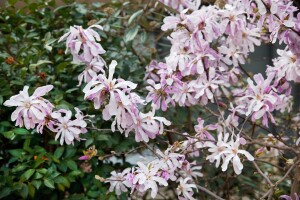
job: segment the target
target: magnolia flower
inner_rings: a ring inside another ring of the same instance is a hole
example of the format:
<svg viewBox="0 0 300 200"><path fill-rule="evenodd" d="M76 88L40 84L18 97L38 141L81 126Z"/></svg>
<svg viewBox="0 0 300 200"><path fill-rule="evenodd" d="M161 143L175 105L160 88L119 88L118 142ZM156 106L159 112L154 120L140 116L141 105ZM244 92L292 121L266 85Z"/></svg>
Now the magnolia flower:
<svg viewBox="0 0 300 200"><path fill-rule="evenodd" d="M26 129L34 128L37 123L44 122L46 116L51 113L54 106L47 100L41 97L43 96L53 89L53 85L47 85L42 87L38 87L30 97L28 92L29 86L24 86L23 90L17 95L12 96L9 100L5 101L3 105L10 107L17 107L15 111L12 113L11 118L12 121L16 121L16 125L21 127L25 124Z"/></svg>
<svg viewBox="0 0 300 200"><path fill-rule="evenodd" d="M87 124L83 119L82 115L76 110L77 111L76 118L75 120L71 120L72 112L68 110L63 109L59 109L61 110L56 111L51 114L51 116L54 120L53 119L54 122L52 127L50 127L50 130L57 133L55 137L55 141L56 140L60 137L60 143L62 146L64 142L69 145L69 144L73 143L74 138L75 139L80 140L80 139L79 135L82 133L86 133L87 132L86 128Z"/></svg>
<svg viewBox="0 0 300 200"><path fill-rule="evenodd" d="M226 149L229 136L229 134L227 133L224 134L224 137L222 133L219 133L218 138L216 145L215 142L210 142L212 141L205 142L204 147L209 147L208 151L213 154L206 157L206 160L208 160L211 162L217 161L216 162L216 167L220 167L219 166L222 158L224 161L225 155L224 157L224 153Z"/></svg>
<svg viewBox="0 0 300 200"><path fill-rule="evenodd" d="M184 177L189 177L197 180L198 177L203 177L203 175L200 171L202 168L202 166L198 165L197 167L196 161L195 161L191 163L188 162L188 161L184 161L182 165L183 165L180 172L183 176Z"/></svg>
<svg viewBox="0 0 300 200"><path fill-rule="evenodd" d="M138 167L139 166L136 171L137 174L135 176L132 183L142 185L144 186L143 191L145 191L150 188L151 190L151 197L154 198L156 197L158 191L158 187L157 184L165 186L168 186L168 184L166 180L165 179L158 176L157 173L159 169L159 167L157 166L153 166L150 164L147 165L147 166L140 162L137 162Z"/></svg>
<svg viewBox="0 0 300 200"><path fill-rule="evenodd" d="M240 137L238 135L236 141L233 140L233 139L227 144L230 144L225 146L227 147L226 150L222 153L226 156L223 162L222 167L222 171L226 171L229 163L230 161L232 162L235 173L238 175L240 174L243 168L243 164L242 164L240 159L239 154L243 154L249 161L253 161L254 159L254 158L250 153L245 150L238 149L241 143Z"/></svg>
<svg viewBox="0 0 300 200"><path fill-rule="evenodd" d="M185 156L178 153L176 153L170 152L172 148L173 147L169 147L163 154L158 148L156 152L160 157L161 155L161 159L159 161L160 168L169 171L174 171L178 168L181 168L182 163L179 161L182 160L184 157Z"/></svg>
<svg viewBox="0 0 300 200"><path fill-rule="evenodd" d="M300 82L300 70L299 59L296 55L291 52L293 51L283 50L279 50L278 48L277 52L279 55L280 56L276 59L274 59L274 67L269 67L267 71L268 76L269 75L273 72L275 72L277 79L281 79L284 78L289 81L291 81Z"/></svg>
<svg viewBox="0 0 300 200"><path fill-rule="evenodd" d="M245 54L240 50L238 46L236 46L232 43L231 43L227 46L222 46L218 47L219 53L223 54L224 56L225 57L221 57L221 60L228 65L239 66L239 64L245 64L245 57L244 59Z"/></svg>
<svg viewBox="0 0 300 200"><path fill-rule="evenodd" d="M125 132L125 136L128 137L129 132L134 130L135 134L135 140L138 142L143 141L148 142L149 138L154 139L157 135L161 135L163 132L163 124L168 126L172 123L163 117L154 117L155 111L154 107L151 112L145 113L147 114L140 112L135 114L136 119L136 123L133 123Z"/></svg>
<svg viewBox="0 0 300 200"><path fill-rule="evenodd" d="M172 87L172 92L173 94L172 99L178 103L180 107L181 106L191 106L196 104L197 102L197 101L194 97L195 89L192 87L187 83L179 81L176 81Z"/></svg>
<svg viewBox="0 0 300 200"><path fill-rule="evenodd" d="M216 70L215 68L209 68L208 75L204 74L203 74L195 81L191 81L190 84L195 88L196 94L194 98L196 98L196 99L200 98L200 101L201 105L206 105L208 102L209 99L212 102L214 102L214 93L216 92L220 85L224 83L223 80L218 79L219 77L219 75L217 75Z"/></svg>
<svg viewBox="0 0 300 200"><path fill-rule="evenodd" d="M115 191L115 192L118 196L122 193L120 192L126 192L129 190L124 186L127 184L125 184L127 173L132 169L128 168L121 173L116 173L116 171L112 171L111 173L111 177L107 178L105 182L106 182L110 183L110 187L109 190L111 192Z"/></svg>
<svg viewBox="0 0 300 200"><path fill-rule="evenodd" d="M170 96L170 86L166 85L168 84L160 83L156 84L152 79L148 79L147 81L150 86L146 86L146 88L149 92L146 98L146 101L149 102L153 102L156 106L157 109L161 108L163 110L161 111L166 111L168 107L168 104L171 103L174 105L174 103L171 97Z"/></svg>
<svg viewBox="0 0 300 200"><path fill-rule="evenodd" d="M196 199L192 197L193 193L193 189L194 187L197 191L197 186L195 184L187 183L192 180L190 177L188 177L184 179L183 178L179 178L179 184L176 190L179 198L183 196L184 198L182 199L191 200L196 200Z"/></svg>
<svg viewBox="0 0 300 200"><path fill-rule="evenodd" d="M249 161L253 161L255 159L254 158L248 151L239 149L240 144L245 144L245 139L239 137L239 134L237 137L235 141L234 142L233 135L230 141L228 141L229 134L228 133L224 134L224 139L222 138L223 136L221 132L218 137L218 141L215 145L213 142L207 142L206 141L205 146L209 147L208 151L212 153L212 154L207 157L206 159L211 161L209 162L214 162L215 159L216 161L216 167L218 167L222 158L223 162L222 167L222 171L226 171L228 167L228 165L231 160L235 172L238 176L240 174L243 168L243 164L242 164L240 159L239 154L243 154Z"/></svg>
<svg viewBox="0 0 300 200"><path fill-rule="evenodd" d="M66 50L65 52L66 54L69 48L73 57L73 61L78 62L90 63L94 58L99 56L99 54L103 54L106 52L105 51L100 44L95 41L101 41L99 34L95 31L92 29L95 28L102 30L103 28L99 25L93 25L84 30L81 26L76 26L70 27L70 31L65 34L60 38L58 42L60 42L66 38L67 38L66 45ZM81 55L80 51L82 51Z"/></svg>
<svg viewBox="0 0 300 200"><path fill-rule="evenodd" d="M263 117L263 124L268 127L268 118L270 119L272 123L276 123L271 113L276 107L276 103L277 105L279 100L278 95L273 91L277 90L273 88L272 89L271 82L273 79L272 75L265 80L261 74L257 74L253 77L257 85L254 85L253 81L249 78L247 79L248 83L248 88L246 92L245 96L240 98L240 101L244 101L245 105L246 104L245 108L247 109L246 114L246 116L248 116L252 113L251 117L252 121L255 121L260 118Z"/></svg>
<svg viewBox="0 0 300 200"><path fill-rule="evenodd" d="M286 195L281 195L280 197L281 199L290 200L299 200L299 195L298 197L297 193L294 193L294 198L290 197L292 196Z"/></svg>
<svg viewBox="0 0 300 200"><path fill-rule="evenodd" d="M194 10L198 9L201 4L201 0L158 0L162 3L176 10L181 11L185 8L192 9L190 10Z"/></svg>
<svg viewBox="0 0 300 200"><path fill-rule="evenodd" d="M218 129L218 125L211 125L213 124L207 125L204 127L204 120L201 118L199 116L197 120L198 124L194 126L194 128L196 132L196 136L200 138L200 140L208 139L211 140L215 140L214 138L208 131L216 130Z"/></svg>
<svg viewBox="0 0 300 200"><path fill-rule="evenodd" d="M137 85L129 81L125 81L122 79L114 79L113 77L117 63L114 59L109 66L109 73L107 78L105 74L105 73L99 75L94 77L93 78L85 87L83 91L85 94L85 99L93 100L95 109L99 109L102 104L103 104L105 99L109 96L110 96L109 101L111 108L117 106L116 94L118 95L121 100L122 104L126 106L130 104L130 100L129 100L128 96L126 96L124 89L132 89L136 88Z"/></svg>

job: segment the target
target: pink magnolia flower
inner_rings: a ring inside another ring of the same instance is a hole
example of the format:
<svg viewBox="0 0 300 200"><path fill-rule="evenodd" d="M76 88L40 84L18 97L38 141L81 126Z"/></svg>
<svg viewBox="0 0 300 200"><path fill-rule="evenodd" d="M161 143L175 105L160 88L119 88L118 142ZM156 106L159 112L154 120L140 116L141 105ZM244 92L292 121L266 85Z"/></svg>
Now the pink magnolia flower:
<svg viewBox="0 0 300 200"><path fill-rule="evenodd" d="M213 125L211 124L204 126L204 120L201 118L199 116L197 120L198 124L194 126L194 128L196 132L196 136L199 137L200 140L208 139L211 140L215 140L213 136L207 131L211 131L216 130L218 129L218 125Z"/></svg>
<svg viewBox="0 0 300 200"><path fill-rule="evenodd" d="M76 86L80 86L82 82L87 83L92 80L93 77L97 76L97 73L102 72L103 74L104 70L103 69L106 64L104 60L100 57L95 57L90 63L86 63L86 67L85 69L78 77L79 84Z"/></svg>
<svg viewBox="0 0 300 200"><path fill-rule="evenodd" d="M190 83L195 89L196 93L194 98L196 98L196 99L200 98L200 101L201 105L206 105L208 102L209 99L212 102L214 102L214 95L219 87L219 85L223 84L225 82L224 81L219 79L219 75L217 75L216 70L217 69L210 67L207 74L203 74L195 81L191 81Z"/></svg>
<svg viewBox="0 0 300 200"><path fill-rule="evenodd" d="M219 133L218 136L218 140L215 144L215 142L208 141L204 143L204 147L208 147L209 148L208 151L213 154L206 157L206 160L208 160L211 162L217 161L216 162L216 168L219 167L221 160L224 160L225 158L225 157L224 153L226 149L229 136L228 132L223 135L222 133Z"/></svg>
<svg viewBox="0 0 300 200"><path fill-rule="evenodd" d="M161 155L161 158L158 163L158 164L162 170L163 168L164 170L174 172L177 168L181 168L182 163L181 160L184 159L185 156L178 153L171 152L172 147L169 147L168 149L163 152L161 152L158 148L156 152L160 157Z"/></svg>
<svg viewBox="0 0 300 200"><path fill-rule="evenodd" d="M194 98L195 91L194 87L191 87L190 84L186 83L187 82L182 82L178 80L179 81L175 81L173 86L172 87L172 92L173 94L172 99L180 105L178 106L191 106L196 104L198 99Z"/></svg>
<svg viewBox="0 0 300 200"><path fill-rule="evenodd" d="M196 161L194 161L191 163L187 161L184 161L182 165L184 166L182 167L180 172L178 172L184 176L182 177L189 177L196 180L199 178L197 177L203 177L203 173L200 172L200 171L202 168L203 167L197 164L196 165Z"/></svg>
<svg viewBox="0 0 300 200"><path fill-rule="evenodd" d="M231 43L227 46L222 46L218 47L219 53L223 54L225 56L221 57L221 60L228 65L232 65L235 67L239 65L240 64L245 64L245 56L244 52L242 52L239 48L239 46L237 46L232 43Z"/></svg>
<svg viewBox="0 0 300 200"><path fill-rule="evenodd" d="M245 96L240 98L240 101L244 101L246 110L246 116L252 115L251 116L251 120L254 121L259 120L257 119L263 118L263 124L268 127L268 118L270 119L272 123L276 123L271 113L273 111L274 111L278 102L278 95L274 92L276 89L271 87L271 82L273 79L273 77L268 77L265 81L261 74L257 74L253 77L257 85L254 85L253 81L249 78L247 79L248 83L248 88L246 92Z"/></svg>
<svg viewBox="0 0 300 200"><path fill-rule="evenodd" d="M5 101L3 105L10 107L17 107L15 111L12 113L11 118L12 121L16 121L16 126L21 126L25 125L26 129L30 129L34 128L36 124L44 121L46 116L50 114L54 106L47 100L41 97L43 96L53 89L53 85L47 85L42 87L38 87L30 97L28 92L29 86L24 86L23 90L17 95L12 96L9 100Z"/></svg>
<svg viewBox="0 0 300 200"><path fill-rule="evenodd" d="M279 57L278 58L273 60L274 66L275 67L268 67L267 74L270 75L273 73L275 73L277 79L281 79L284 78L289 81L291 81L300 82L300 62L298 57L290 51L286 50L279 50L278 48L277 52L279 55Z"/></svg>
<svg viewBox="0 0 300 200"><path fill-rule="evenodd" d="M113 78L114 73L117 62L113 60L109 66L109 73L107 78L105 74L105 73L99 75L94 77L93 78L85 87L83 91L85 94L85 99L93 100L95 109L99 109L102 104L103 104L105 99L109 96L109 101L111 106L116 106L117 102L116 97L117 94L121 100L122 104L126 106L130 104L130 100L129 99L126 95L124 91L126 89L132 89L136 88L137 85L129 81L126 81L122 79L117 79Z"/></svg>
<svg viewBox="0 0 300 200"><path fill-rule="evenodd" d="M161 135L163 133L163 129L164 129L163 125L167 125L168 127L172 123L163 117L155 117L155 109L153 108L151 112L145 113L139 112L135 114L136 119L136 123L133 123L130 127L129 126L125 132L125 136L128 137L129 132L134 131L135 135L135 140L138 142L143 141L148 142L149 138L154 139L157 135Z"/></svg>
<svg viewBox="0 0 300 200"><path fill-rule="evenodd" d="M282 199L289 200L299 200L299 195L298 197L297 193L294 193L294 199L292 197L288 195L281 195L280 198Z"/></svg>
<svg viewBox="0 0 300 200"><path fill-rule="evenodd" d="M161 108L163 110L161 111L166 111L168 107L169 102L170 103L174 105L175 105L173 100L170 95L171 90L170 89L170 88L165 81L156 84L152 79L148 79L147 81L150 86L146 86L146 88L149 92L146 98L147 103L148 102L152 102L155 104L157 109Z"/></svg>
<svg viewBox="0 0 300 200"><path fill-rule="evenodd" d="M78 26L70 27L70 31L65 34L60 38L58 42L60 42L65 39L66 39L66 50L65 52L66 54L69 48L73 57L73 61L78 62L90 63L94 58L99 56L99 54L105 54L105 50L101 47L103 46L96 42L101 40L99 34L95 31L92 29L95 28L102 30L103 28L99 25L93 25L84 30L81 26Z"/></svg>
<svg viewBox="0 0 300 200"><path fill-rule="evenodd" d="M128 105L124 105L118 95L117 93L115 97L116 99L116 104L112 103L107 104L103 110L102 115L103 113L103 119L106 120L112 119L110 118L114 116L116 117L111 125L111 128L114 133L115 129L116 125L118 129L122 134L124 130L125 129L133 124L131 123L137 123L136 118L134 113L137 109L137 105L135 104L131 98L130 99L130 104Z"/></svg>

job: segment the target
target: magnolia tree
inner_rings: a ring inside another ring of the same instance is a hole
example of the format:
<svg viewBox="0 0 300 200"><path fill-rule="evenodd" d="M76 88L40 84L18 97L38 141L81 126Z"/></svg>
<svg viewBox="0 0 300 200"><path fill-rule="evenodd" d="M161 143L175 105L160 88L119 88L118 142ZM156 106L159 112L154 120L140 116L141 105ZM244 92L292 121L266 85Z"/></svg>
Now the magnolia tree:
<svg viewBox="0 0 300 200"><path fill-rule="evenodd" d="M137 85L134 81L122 79L122 74L114 75L119 63L114 60L107 60L103 58L107 52L101 45L104 39L100 37L103 30L101 23L92 25L86 28L79 24L73 26L57 41L66 45L65 53L71 56L74 63L85 65L85 70L78 75L78 87L81 86L84 100L91 103L96 111L94 115L85 114L76 107L72 117L72 110L56 108L47 96L54 88L53 84L36 88L32 95L28 93L28 86L24 86L23 90L5 101L3 105L16 108L11 115L11 120L16 122L16 126L35 129L37 133L45 134L45 129L55 134L55 140L59 140L60 145L70 145L81 142L90 130L106 131L132 138L138 145L125 154L128 155L140 149L149 150L153 156L146 156L132 166L120 166L104 178L96 174L95 178L107 186L109 192L113 192L118 196L124 193L133 198L162 198L195 199L201 194L210 199L236 198L244 196L238 191L239 185L229 193L231 185L227 183L219 188L211 187L207 181L233 181L240 177L249 184L260 185L257 189L249 187L253 198L272 199L280 195L284 199L298 199L300 188L300 150L298 146L300 142L298 133L300 117L297 113L289 114L292 110L292 84L300 82L300 13L291 0L235 0L219 1L212 5L203 4L199 1L173 1L150 2L152 7L162 3L169 9L161 26L161 33L166 34L171 46L166 57L161 61L153 60L145 68L144 79L146 87ZM278 57L272 60L272 65L264 67L265 73L254 74L245 70L244 66L250 54L263 43L277 43L284 44L281 49L277 49ZM85 151L79 159L86 164L95 157L102 146L94 146ZM182 107L187 108L189 123L184 125L175 123L176 111ZM104 129L93 122L97 117L110 123L110 128ZM101 155L99 163L117 154L113 151L108 155ZM142 14L143 10L135 13L129 19L130 23ZM281 186L291 193L279 194Z"/></svg>

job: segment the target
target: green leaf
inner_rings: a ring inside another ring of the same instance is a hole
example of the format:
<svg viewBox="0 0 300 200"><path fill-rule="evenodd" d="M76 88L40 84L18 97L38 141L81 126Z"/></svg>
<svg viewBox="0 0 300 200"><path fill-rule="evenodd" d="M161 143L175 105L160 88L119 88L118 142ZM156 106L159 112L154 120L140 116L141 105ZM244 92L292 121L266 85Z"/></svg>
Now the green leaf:
<svg viewBox="0 0 300 200"><path fill-rule="evenodd" d="M0 105L2 105L3 101L3 97L4 96L0 95Z"/></svg>
<svg viewBox="0 0 300 200"><path fill-rule="evenodd" d="M60 158L62 155L64 151L64 147L59 147L55 150L54 155L56 158Z"/></svg>
<svg viewBox="0 0 300 200"><path fill-rule="evenodd" d="M59 176L55 179L55 183L60 183L64 185L65 187L69 188L70 187L70 183L68 179L63 176Z"/></svg>
<svg viewBox="0 0 300 200"><path fill-rule="evenodd" d="M68 167L72 170L77 170L77 165L75 161L71 160L67 160L66 163Z"/></svg>
<svg viewBox="0 0 300 200"><path fill-rule="evenodd" d="M11 189L7 187L0 190L0 199L1 199L7 196L11 193Z"/></svg>
<svg viewBox="0 0 300 200"><path fill-rule="evenodd" d="M136 36L138 32L140 27L139 25L136 25L134 26L129 29L124 37L124 40L126 43L133 40Z"/></svg>
<svg viewBox="0 0 300 200"><path fill-rule="evenodd" d="M78 86L77 88L73 88L66 91L66 93L73 93L71 92L75 91L79 90Z"/></svg>
<svg viewBox="0 0 300 200"><path fill-rule="evenodd" d="M28 185L28 189L29 195L33 198L35 195L35 191L36 191L34 186L30 183Z"/></svg>
<svg viewBox="0 0 300 200"><path fill-rule="evenodd" d="M30 72L34 72L36 67L44 64L52 64L52 62L48 60L40 60L36 63L32 64L29 65L29 68Z"/></svg>
<svg viewBox="0 0 300 200"><path fill-rule="evenodd" d="M85 146L86 148L95 141L94 140L93 138L90 138L85 141Z"/></svg>
<svg viewBox="0 0 300 200"><path fill-rule="evenodd" d="M43 175L41 173L37 172L36 172L33 177L33 179L39 179L43 177Z"/></svg>
<svg viewBox="0 0 300 200"><path fill-rule="evenodd" d="M55 189L54 185L54 181L46 178L44 180L44 185L50 188Z"/></svg>
<svg viewBox="0 0 300 200"><path fill-rule="evenodd" d="M42 174L46 174L47 173L47 169L43 168L41 169L37 169L36 171Z"/></svg>
<svg viewBox="0 0 300 200"><path fill-rule="evenodd" d="M143 9L139 10L131 15L131 16L128 21L128 25L129 25L138 17L143 13Z"/></svg>
<svg viewBox="0 0 300 200"><path fill-rule="evenodd" d="M22 176L24 176L25 180L27 180L34 174L35 170L36 169L28 169L25 173L24 172Z"/></svg>
<svg viewBox="0 0 300 200"><path fill-rule="evenodd" d="M11 5L13 5L17 2L19 1L17 0L8 0L7 2Z"/></svg>
<svg viewBox="0 0 300 200"><path fill-rule="evenodd" d="M25 184L23 184L20 192L20 194L25 200L27 198L29 191L28 190L28 186Z"/></svg>
<svg viewBox="0 0 300 200"><path fill-rule="evenodd" d="M17 128L13 129L13 132L18 135L26 135L30 133L29 131L23 128Z"/></svg>
<svg viewBox="0 0 300 200"><path fill-rule="evenodd" d="M13 156L16 157L21 157L25 155L25 151L22 149L14 149L12 150L7 151Z"/></svg>
<svg viewBox="0 0 300 200"><path fill-rule="evenodd" d="M6 138L12 140L16 137L15 133L12 131L8 131L6 132L2 132L2 135Z"/></svg>
<svg viewBox="0 0 300 200"><path fill-rule="evenodd" d="M30 183L32 183L32 185L34 185L36 189L39 189L42 183L42 181L40 180L34 180Z"/></svg>
<svg viewBox="0 0 300 200"><path fill-rule="evenodd" d="M110 137L107 135L102 134L100 135L101 134L97 135L96 140L99 141L108 141Z"/></svg>

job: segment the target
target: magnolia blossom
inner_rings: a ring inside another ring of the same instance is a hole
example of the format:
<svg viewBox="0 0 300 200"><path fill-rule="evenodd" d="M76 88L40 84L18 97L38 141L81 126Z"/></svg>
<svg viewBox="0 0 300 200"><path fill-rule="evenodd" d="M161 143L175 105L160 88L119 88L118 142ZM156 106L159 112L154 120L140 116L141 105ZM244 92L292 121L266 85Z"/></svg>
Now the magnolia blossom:
<svg viewBox="0 0 300 200"><path fill-rule="evenodd" d="M184 197L180 199L184 200L182 199L191 200L197 200L192 196L193 194L193 188L197 190L197 188L195 184L189 183L192 179L190 177L184 178L186 179L180 178L179 180L179 184L176 190L179 198L182 197Z"/></svg>
<svg viewBox="0 0 300 200"><path fill-rule="evenodd" d="M245 96L240 98L240 101L244 101L245 105L246 103L245 109L247 109L246 114L248 117L251 113L251 117L252 121L256 121L258 119L263 118L263 124L268 127L268 118L270 119L272 123L275 123L275 121L271 113L271 112L275 110L276 106L279 102L278 101L279 99L277 94L276 93L276 89L271 87L271 82L273 79L272 75L265 80L261 74L258 74L253 77L257 85L254 85L253 81L249 78L247 79L248 83L248 88L246 92Z"/></svg>
<svg viewBox="0 0 300 200"><path fill-rule="evenodd" d="M267 71L268 75L270 74L270 75L274 73L276 74L276 78L279 79L285 78L286 80L291 81L300 82L300 64L299 59L292 51L286 50L279 50L278 48L277 52L279 55L279 57L273 61L274 63L274 67L269 67Z"/></svg>
<svg viewBox="0 0 300 200"><path fill-rule="evenodd" d="M15 111L12 113L11 118L12 121L16 121L16 126L21 126L25 125L26 129L30 129L34 128L36 124L44 121L46 116L51 113L54 106L47 100L41 97L43 96L53 89L53 85L47 85L42 87L38 87L30 97L28 92L29 86L24 86L23 90L19 92L19 94L12 96L9 100L5 101L3 105L10 107L17 107Z"/></svg>
<svg viewBox="0 0 300 200"><path fill-rule="evenodd" d="M80 110L76 108L76 110L77 114L75 115L76 119L75 120L71 120L72 112L68 110L62 109L59 110L52 113L51 116L54 120L52 127L50 127L50 130L57 133L55 137L55 141L56 140L60 137L60 143L62 146L64 142L69 145L69 144L73 144L74 139L79 140L80 140L80 135L81 133L85 133L87 132L86 128L87 124L83 119L84 119Z"/></svg>
<svg viewBox="0 0 300 200"><path fill-rule="evenodd" d="M154 198L156 197L158 191L158 187L157 184L165 186L169 185L168 184L166 180L158 176L157 173L159 169L159 167L157 166L147 165L147 166L140 162L136 162L139 167L136 171L137 174L135 176L133 180L134 185L135 184L137 183L144 186L142 191L146 191L147 189L151 189L151 197Z"/></svg>
<svg viewBox="0 0 300 200"><path fill-rule="evenodd" d="M149 138L154 139L157 135L161 135L163 133L163 129L164 129L163 125L167 125L168 127L172 123L163 117L158 117L154 116L155 112L155 111L154 107L151 112L145 113L139 112L135 114L136 118L136 123L133 123L125 132L125 136L128 137L129 132L134 130L135 134L135 140L138 142L143 141L148 142Z"/></svg>
<svg viewBox="0 0 300 200"><path fill-rule="evenodd" d="M194 10L198 9L198 8L201 4L201 0L160 0L160 2L168 6L169 6L174 9L180 11L184 9L185 8L191 9Z"/></svg>
<svg viewBox="0 0 300 200"><path fill-rule="evenodd" d="M66 54L69 48L73 57L73 61L78 62L90 63L94 58L99 56L99 54L103 54L106 52L105 51L100 44L95 41L101 41L99 34L95 31L92 29L95 28L102 30L103 28L99 25L93 25L87 28L88 29L84 29L80 26L76 26L76 25L70 27L70 31L65 34L60 38L58 42L60 42L65 39L66 39L66 50L65 52Z"/></svg>
<svg viewBox="0 0 300 200"><path fill-rule="evenodd" d="M104 181L110 183L110 186L109 191L111 192L115 191L115 193L119 196L122 192L126 192L129 190L124 186L126 185L125 180L126 182L126 177L127 173L132 169L128 168L121 173L116 173L116 171L112 171L111 174L112 176Z"/></svg>
<svg viewBox="0 0 300 200"><path fill-rule="evenodd" d="M166 111L168 107L168 104L171 103L174 105L174 103L171 97L170 96L170 86L167 85L167 83L163 84L164 83L160 83L156 84L153 80L150 79L146 81L151 85L146 87L146 89L150 91L149 92L146 98L146 101L149 102L153 102L156 106L156 107L158 110L161 106L162 111Z"/></svg>
<svg viewBox="0 0 300 200"><path fill-rule="evenodd" d="M83 91L85 94L85 99L93 100L95 109L99 109L102 104L103 104L105 99L109 96L109 104L113 107L117 105L116 95L118 95L121 100L123 105L129 105L130 101L128 97L125 93L125 89L132 89L136 88L137 85L129 81L126 81L122 79L117 79L113 78L114 73L117 62L113 60L109 66L109 73L107 78L105 74L105 73L99 75L94 77L93 78L85 87Z"/></svg>
<svg viewBox="0 0 300 200"><path fill-rule="evenodd" d="M246 156L246 157L249 161L253 161L255 159L254 158L248 151L239 149L240 144L241 144L245 143L244 139L240 138L239 134L234 142L233 136L230 141L228 141L229 135L228 133L224 134L224 138L223 139L223 134L221 132L218 136L218 140L216 144L212 142L207 142L206 141L205 146L209 147L208 151L212 153L212 154L207 157L206 159L211 161L209 162L214 162L216 159L216 167L218 167L220 163L221 160L223 160L222 169L222 171L226 171L228 167L229 162L231 161L233 165L234 171L236 174L240 174L243 168L243 164L242 164L240 159L239 154L242 154Z"/></svg>
<svg viewBox="0 0 300 200"><path fill-rule="evenodd" d="M240 159L239 154L243 154L249 161L253 161L254 159L254 158L250 153L245 150L238 149L241 143L239 136L238 136L235 142L233 139L227 144L229 144L224 152L223 152L225 155L226 156L223 162L222 169L222 171L226 171L229 163L231 161L233 165L234 170L236 174L240 174L243 168L243 164L242 164Z"/></svg>

